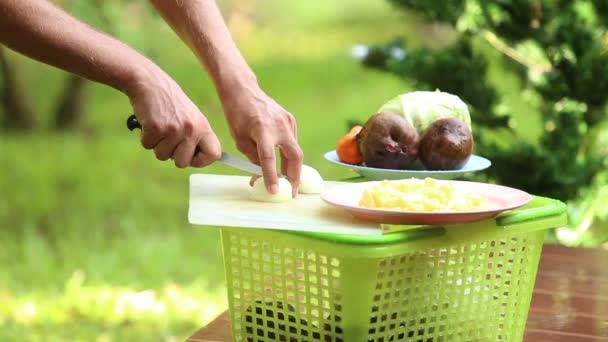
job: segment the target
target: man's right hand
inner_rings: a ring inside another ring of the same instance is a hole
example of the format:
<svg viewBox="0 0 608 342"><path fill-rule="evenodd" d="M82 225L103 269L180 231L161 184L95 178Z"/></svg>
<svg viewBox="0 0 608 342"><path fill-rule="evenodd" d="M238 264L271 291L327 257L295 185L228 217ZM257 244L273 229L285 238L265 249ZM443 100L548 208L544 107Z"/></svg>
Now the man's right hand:
<svg viewBox="0 0 608 342"><path fill-rule="evenodd" d="M221 158L221 146L207 119L176 83L167 76L162 75L146 82L138 81L136 85L127 91L136 116L142 127L141 142L144 148L153 149L156 156L159 160L173 159L176 166L182 169L189 166L198 167L204 167ZM194 154L197 145L201 152Z"/></svg>
<svg viewBox="0 0 608 342"><path fill-rule="evenodd" d="M126 45L115 39L99 32L71 16L47 0L37 0L23 1L12 1L0 1L0 43L33 58L91 80L105 84L125 93L129 96L138 120L142 126L142 145L148 149L153 149L158 159L165 160L173 158L178 167L194 166L199 167L208 165L221 157L221 146L205 117L172 79L151 61ZM203 152L193 156L197 144Z"/></svg>

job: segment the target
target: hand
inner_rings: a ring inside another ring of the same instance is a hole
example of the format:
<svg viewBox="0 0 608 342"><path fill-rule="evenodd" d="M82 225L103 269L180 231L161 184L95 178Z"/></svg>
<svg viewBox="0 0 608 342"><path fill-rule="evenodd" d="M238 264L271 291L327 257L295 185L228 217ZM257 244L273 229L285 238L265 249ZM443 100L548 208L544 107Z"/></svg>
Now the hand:
<svg viewBox="0 0 608 342"><path fill-rule="evenodd" d="M153 149L157 158L162 161L173 159L176 166L183 169L188 166L203 167L208 165L221 158L221 148L219 140L211 128L206 118L175 82L167 76L162 76L153 81L143 82L134 90L127 93L139 122L142 126L141 141L144 148ZM200 147L201 152L194 155L196 146Z"/></svg>
<svg viewBox="0 0 608 342"><path fill-rule="evenodd" d="M292 185L294 198L297 193L299 185L301 168L303 159L303 153L297 141L297 127L295 118L261 90L257 89L253 91L249 89L245 91L231 91L229 96L221 96L230 131L236 143L237 148L254 163L261 165L267 189L271 193L275 194L278 190L278 177L276 169L275 148L279 146L281 161L281 173L286 175Z"/></svg>

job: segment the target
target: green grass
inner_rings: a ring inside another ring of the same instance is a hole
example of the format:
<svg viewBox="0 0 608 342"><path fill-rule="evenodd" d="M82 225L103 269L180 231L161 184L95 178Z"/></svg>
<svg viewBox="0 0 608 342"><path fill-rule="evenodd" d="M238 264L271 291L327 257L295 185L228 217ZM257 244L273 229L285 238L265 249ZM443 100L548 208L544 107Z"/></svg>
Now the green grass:
<svg viewBox="0 0 608 342"><path fill-rule="evenodd" d="M124 125L131 108L123 95L101 85L91 84L87 87L88 101L81 129L67 134L54 133L43 129L24 135L4 133L0 136L0 229L0 341L181 341L227 307L219 231L215 228L191 226L187 221L189 175L196 172L237 174L232 170L218 164L201 170L178 170L171 163L156 161L152 153L141 148L136 133L129 132ZM275 2L263 20L253 26L253 31L236 31L235 36L256 73L263 88L298 119L301 146L305 153L305 163L318 169L326 179L339 179L353 174L323 160L322 153L333 148L339 136L347 129L346 119L364 119L382 103L395 94L410 89L403 82L389 75L363 69L347 55L351 44L385 40L398 33L411 34L386 3L341 1L328 7L294 4L294 17L273 15L288 10L286 2ZM128 25L123 38L147 54L176 79L207 115L227 150L236 151L227 129L216 94L203 69L181 42L157 18L144 21L157 23L139 31ZM48 114L62 83L63 73L12 54L28 91L28 97L44 125L50 121Z"/></svg>

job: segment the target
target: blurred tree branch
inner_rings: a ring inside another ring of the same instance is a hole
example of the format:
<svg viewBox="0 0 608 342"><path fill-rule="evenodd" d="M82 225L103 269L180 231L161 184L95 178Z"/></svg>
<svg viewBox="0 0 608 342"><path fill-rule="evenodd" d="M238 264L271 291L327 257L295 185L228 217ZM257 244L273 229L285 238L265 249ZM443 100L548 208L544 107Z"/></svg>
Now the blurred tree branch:
<svg viewBox="0 0 608 342"><path fill-rule="evenodd" d="M491 31L487 30L481 33L481 35L488 43L492 47L507 57L520 64L527 68L532 69L539 73L543 73L551 71L552 69L551 65L547 64L542 64L531 59L529 57L522 54L512 47L505 43Z"/></svg>
<svg viewBox="0 0 608 342"><path fill-rule="evenodd" d="M5 119L2 125L8 129L27 130L33 129L36 125L35 117L32 111L28 106L24 95L25 93L18 81L14 66L11 65L4 51L4 49L0 44L0 77L2 81L0 92L0 100L4 114Z"/></svg>
<svg viewBox="0 0 608 342"><path fill-rule="evenodd" d="M75 128L82 116L85 100L85 86L89 81L76 75L70 74L64 82L63 89L56 103L54 114L54 127L61 130Z"/></svg>

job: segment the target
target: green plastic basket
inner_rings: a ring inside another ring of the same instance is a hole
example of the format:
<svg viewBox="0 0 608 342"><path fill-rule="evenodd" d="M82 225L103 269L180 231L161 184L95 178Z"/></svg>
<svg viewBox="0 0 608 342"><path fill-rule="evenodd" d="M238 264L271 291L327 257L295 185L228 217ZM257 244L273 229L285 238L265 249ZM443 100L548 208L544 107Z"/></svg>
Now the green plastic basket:
<svg viewBox="0 0 608 342"><path fill-rule="evenodd" d="M566 207L562 202L542 197L533 197L532 202L523 208L503 214L494 219L472 224L422 228L373 237L233 228L221 228L233 339L237 341L461 341L522 341L546 228L559 227L567 222Z"/></svg>

